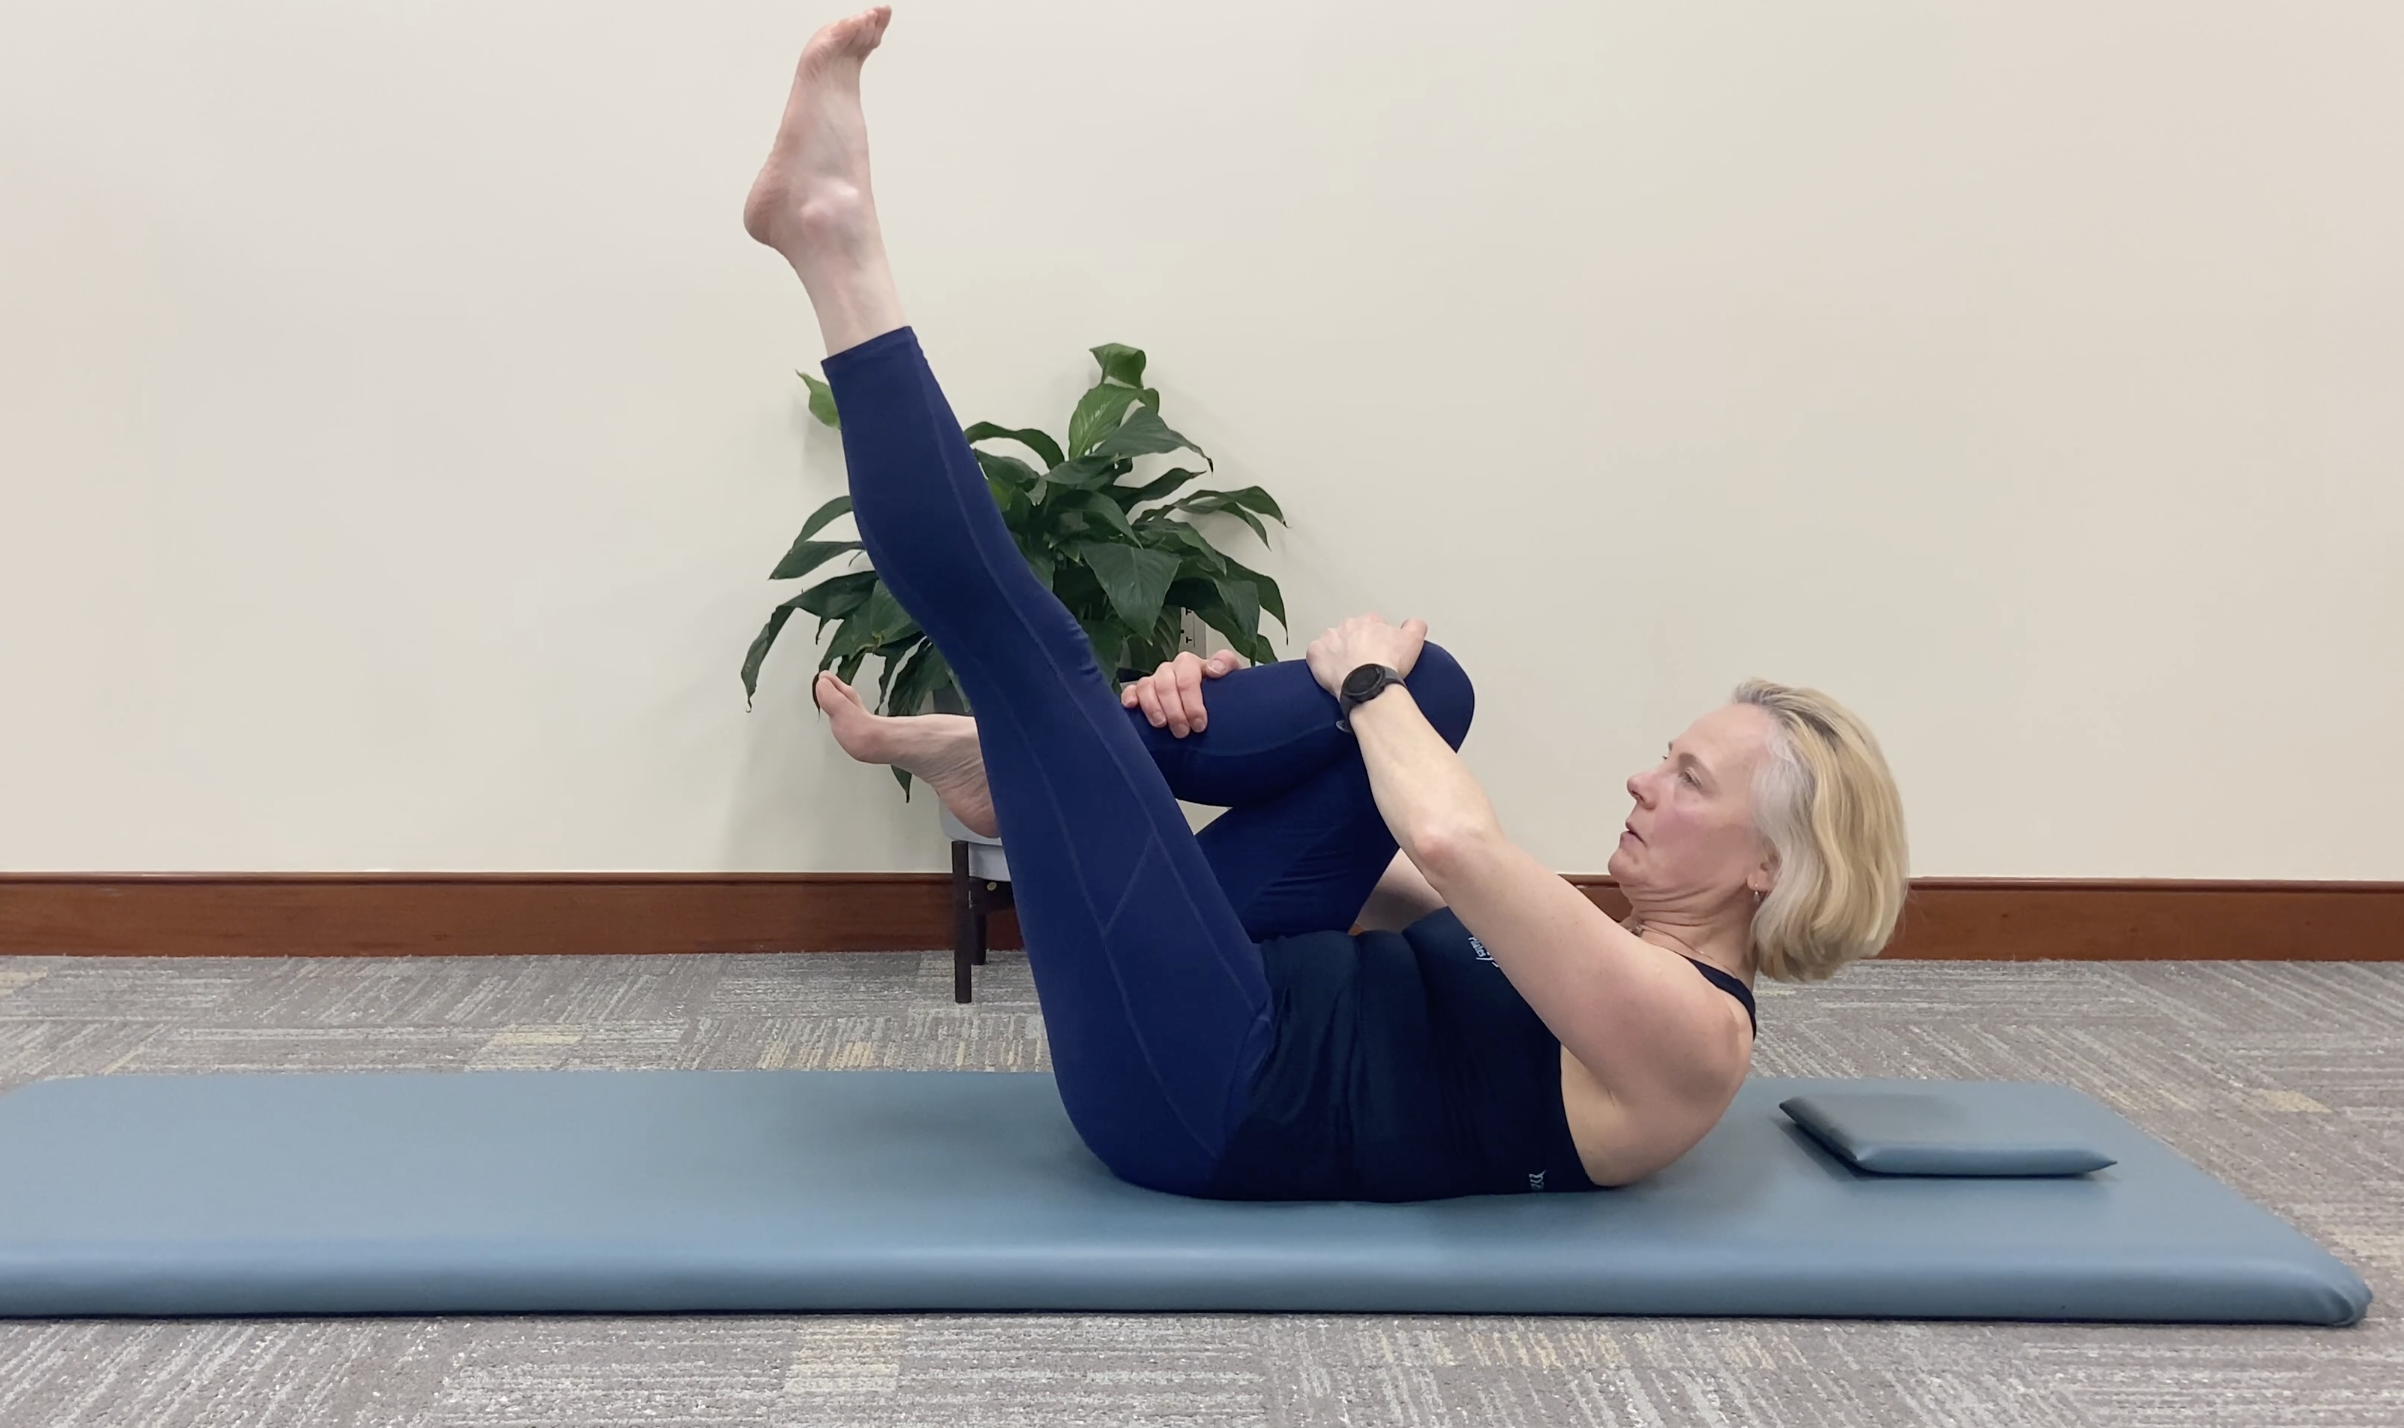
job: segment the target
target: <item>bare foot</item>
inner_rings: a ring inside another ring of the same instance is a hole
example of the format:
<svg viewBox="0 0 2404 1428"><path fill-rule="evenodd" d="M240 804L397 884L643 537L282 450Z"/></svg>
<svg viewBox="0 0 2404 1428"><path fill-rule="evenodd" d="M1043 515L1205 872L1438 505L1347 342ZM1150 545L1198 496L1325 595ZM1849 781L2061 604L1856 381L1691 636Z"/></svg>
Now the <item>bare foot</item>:
<svg viewBox="0 0 2404 1428"><path fill-rule="evenodd" d="M743 204L743 231L790 259L808 282L811 268L855 260L870 249L881 255L886 243L875 222L875 202L868 191L868 122L861 111L861 66L884 36L893 8L881 5L823 26L803 49L769 155Z"/></svg>
<svg viewBox="0 0 2404 1428"><path fill-rule="evenodd" d="M820 672L813 689L814 699L830 718L838 745L855 760L899 767L926 782L956 819L973 831L987 837L999 836L973 718L958 715L886 716L869 711L859 693L829 670Z"/></svg>

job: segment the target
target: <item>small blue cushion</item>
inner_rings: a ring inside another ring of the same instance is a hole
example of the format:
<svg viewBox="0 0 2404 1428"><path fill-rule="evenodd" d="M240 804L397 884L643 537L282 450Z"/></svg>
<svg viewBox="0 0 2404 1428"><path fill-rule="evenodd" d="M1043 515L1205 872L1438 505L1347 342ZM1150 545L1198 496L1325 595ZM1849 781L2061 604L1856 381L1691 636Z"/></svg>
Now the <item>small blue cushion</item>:
<svg viewBox="0 0 2404 1428"><path fill-rule="evenodd" d="M1834 1091L1795 1096L1781 1101L1780 1108L1834 1154L1859 1170L1876 1174L1940 1176L2062 1176L2092 1172L2117 1163L2075 1133L2047 1119L2039 1102L1972 1101L1932 1090L1926 1093L1909 1091Z"/></svg>

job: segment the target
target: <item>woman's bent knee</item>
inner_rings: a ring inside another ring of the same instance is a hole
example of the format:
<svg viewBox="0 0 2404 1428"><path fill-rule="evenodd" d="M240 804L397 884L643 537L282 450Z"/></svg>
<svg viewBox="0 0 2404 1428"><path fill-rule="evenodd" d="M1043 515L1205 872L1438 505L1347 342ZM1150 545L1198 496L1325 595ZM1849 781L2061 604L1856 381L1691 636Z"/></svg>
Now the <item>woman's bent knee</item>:
<svg viewBox="0 0 2404 1428"><path fill-rule="evenodd" d="M1452 655L1434 642L1426 642L1405 683L1415 704L1451 747L1460 748L1470 727L1475 705L1474 690L1465 671Z"/></svg>

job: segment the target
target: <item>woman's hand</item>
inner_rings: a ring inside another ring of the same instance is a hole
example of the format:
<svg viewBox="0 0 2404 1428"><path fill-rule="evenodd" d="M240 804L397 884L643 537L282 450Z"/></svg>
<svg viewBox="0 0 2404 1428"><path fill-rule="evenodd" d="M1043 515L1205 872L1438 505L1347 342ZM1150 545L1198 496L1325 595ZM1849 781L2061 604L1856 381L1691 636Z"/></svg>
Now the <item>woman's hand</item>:
<svg viewBox="0 0 2404 1428"><path fill-rule="evenodd" d="M1161 664L1152 675L1141 677L1122 687L1122 707L1141 707L1153 727L1168 726L1174 736L1181 738L1204 729L1207 723L1201 689L1204 678L1216 678L1247 665L1247 661L1231 649L1223 649L1206 660L1189 651Z"/></svg>
<svg viewBox="0 0 2404 1428"><path fill-rule="evenodd" d="M1428 626L1422 619L1407 619L1398 629L1373 612L1351 618L1324 633L1308 647L1307 660L1315 679L1332 695L1337 693L1345 676L1363 664L1388 664L1407 676L1415 663L1426 638Z"/></svg>

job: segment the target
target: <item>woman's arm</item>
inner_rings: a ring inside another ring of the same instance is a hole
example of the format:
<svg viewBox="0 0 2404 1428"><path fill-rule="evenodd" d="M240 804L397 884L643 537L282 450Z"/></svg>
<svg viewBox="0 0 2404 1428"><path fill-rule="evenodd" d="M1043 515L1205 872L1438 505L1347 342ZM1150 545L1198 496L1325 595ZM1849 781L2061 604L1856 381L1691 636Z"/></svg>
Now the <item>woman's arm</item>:
<svg viewBox="0 0 2404 1428"><path fill-rule="evenodd" d="M1579 890L1507 838L1491 803L1459 755L1446 744L1401 687L1392 687L1351 712L1377 804L1405 852L1551 1031L1619 1105L1639 1107L1652 1123L1694 1127L1698 1137L1724 1108L1744 1067L1743 1027L1728 1017L1724 998L1696 994L1701 981L1676 953L1644 942L1618 925Z"/></svg>
<svg viewBox="0 0 2404 1428"><path fill-rule="evenodd" d="M1348 717L1366 764L1374 801L1404 855L1422 872L1433 869L1432 851L1493 827L1496 811L1460 756L1431 725L1406 686L1391 686L1374 698L1354 708Z"/></svg>
<svg viewBox="0 0 2404 1428"><path fill-rule="evenodd" d="M1399 931L1445 905L1444 900L1405 853L1398 852L1360 912L1356 924L1363 930Z"/></svg>

